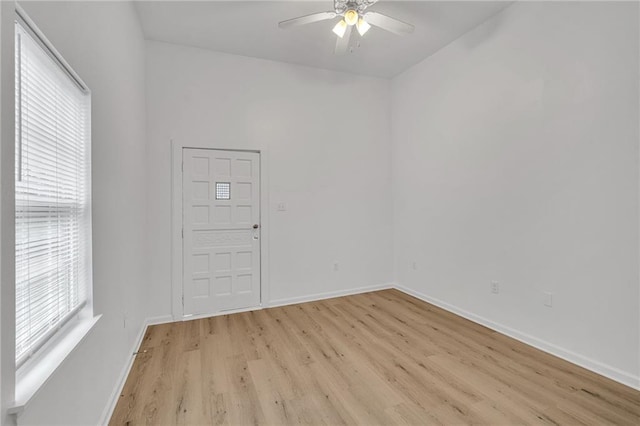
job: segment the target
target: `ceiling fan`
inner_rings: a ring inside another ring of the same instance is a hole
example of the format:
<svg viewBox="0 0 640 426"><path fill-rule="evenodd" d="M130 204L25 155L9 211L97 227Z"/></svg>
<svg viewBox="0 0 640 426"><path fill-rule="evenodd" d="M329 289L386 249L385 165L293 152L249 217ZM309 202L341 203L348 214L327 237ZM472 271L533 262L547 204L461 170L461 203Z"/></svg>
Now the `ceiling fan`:
<svg viewBox="0 0 640 426"><path fill-rule="evenodd" d="M379 0L334 0L334 11L321 12L303 16L283 21L279 23L279 28L286 29L293 27L341 17L340 21L335 25L332 31L338 36L335 51L336 54L342 54L346 52L348 48L352 29L355 26L361 37L369 30L372 25L398 35L408 34L414 31L414 26L399 20L374 11L365 11Z"/></svg>

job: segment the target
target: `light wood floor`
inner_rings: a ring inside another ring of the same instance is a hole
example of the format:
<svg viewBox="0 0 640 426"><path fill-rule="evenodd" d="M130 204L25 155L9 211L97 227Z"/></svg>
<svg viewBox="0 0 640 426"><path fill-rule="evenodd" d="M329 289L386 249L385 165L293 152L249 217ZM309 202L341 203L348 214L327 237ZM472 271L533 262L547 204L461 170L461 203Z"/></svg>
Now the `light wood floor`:
<svg viewBox="0 0 640 426"><path fill-rule="evenodd" d="M524 424L617 424L640 425L640 393L447 312L395 290L394 289L321 301L150 327L141 346L143 353L138 355L111 420L111 425L298 424Z"/></svg>

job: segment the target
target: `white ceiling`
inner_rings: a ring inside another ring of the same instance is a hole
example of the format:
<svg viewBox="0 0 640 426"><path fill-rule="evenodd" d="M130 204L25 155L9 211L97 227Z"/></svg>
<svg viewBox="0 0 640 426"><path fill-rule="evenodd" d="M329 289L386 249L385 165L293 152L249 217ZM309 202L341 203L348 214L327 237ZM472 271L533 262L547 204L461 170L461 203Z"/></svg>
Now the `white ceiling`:
<svg viewBox="0 0 640 426"><path fill-rule="evenodd" d="M336 37L331 31L335 21L325 21L285 30L279 29L277 22L315 12L333 10L333 0L315 1L237 1L151 1L135 2L146 38L154 40L198 47L228 53L387 78L393 77L427 57L509 5L506 1L381 1L369 8L416 25L414 34L401 37L373 27L361 41L360 46L351 53L339 57L333 54Z"/></svg>

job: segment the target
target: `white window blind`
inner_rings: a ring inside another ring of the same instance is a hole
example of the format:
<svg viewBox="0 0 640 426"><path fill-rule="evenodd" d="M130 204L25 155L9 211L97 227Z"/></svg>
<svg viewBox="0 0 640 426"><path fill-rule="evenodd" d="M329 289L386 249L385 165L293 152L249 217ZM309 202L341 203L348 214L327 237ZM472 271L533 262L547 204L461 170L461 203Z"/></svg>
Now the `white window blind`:
<svg viewBox="0 0 640 426"><path fill-rule="evenodd" d="M90 262L91 227L90 192L90 96L87 90L81 88L41 40L25 26L16 21L16 182L15 186L16 256L16 360L18 367L44 344L69 319L79 312L86 302L91 279Z"/></svg>

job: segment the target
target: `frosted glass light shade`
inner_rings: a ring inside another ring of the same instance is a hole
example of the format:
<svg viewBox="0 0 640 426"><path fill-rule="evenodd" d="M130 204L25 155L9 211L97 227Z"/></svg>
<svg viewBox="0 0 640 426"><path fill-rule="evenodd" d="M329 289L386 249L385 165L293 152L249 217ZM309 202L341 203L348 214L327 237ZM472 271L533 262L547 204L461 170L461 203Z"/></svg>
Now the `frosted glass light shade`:
<svg viewBox="0 0 640 426"><path fill-rule="evenodd" d="M351 9L348 9L344 14L344 19L347 25L352 26L357 23L358 19L358 14L355 10Z"/></svg>
<svg viewBox="0 0 640 426"><path fill-rule="evenodd" d="M367 23L364 19L360 18L357 23L356 26L359 33L362 37L371 27L371 25Z"/></svg>
<svg viewBox="0 0 640 426"><path fill-rule="evenodd" d="M332 31L339 37L342 39L346 31L347 25L347 24L344 20L340 20L334 27Z"/></svg>

